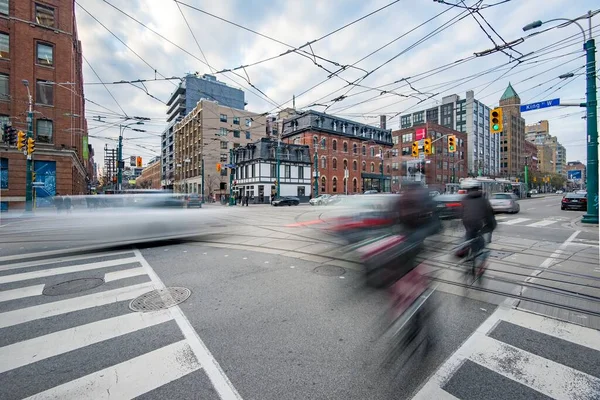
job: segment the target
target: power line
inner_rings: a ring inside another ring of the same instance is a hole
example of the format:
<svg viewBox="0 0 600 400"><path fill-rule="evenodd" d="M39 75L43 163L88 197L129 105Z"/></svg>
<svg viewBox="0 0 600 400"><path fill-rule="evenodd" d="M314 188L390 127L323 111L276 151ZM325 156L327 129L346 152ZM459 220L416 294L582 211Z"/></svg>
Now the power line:
<svg viewBox="0 0 600 400"><path fill-rule="evenodd" d="M126 117L127 115L127 114L119 103L111 92L105 84L104 87L111 97L115 102ZM89 67L99 80L102 81L102 80L99 76L95 70L91 65L85 56L82 53L82 56L84 60Z"/></svg>
<svg viewBox="0 0 600 400"><path fill-rule="evenodd" d="M184 20L185 23L201 53L204 59L206 64L209 68L212 74L215 70L209 63L206 56L199 43L185 16L178 2L176 0L175 3Z"/></svg>

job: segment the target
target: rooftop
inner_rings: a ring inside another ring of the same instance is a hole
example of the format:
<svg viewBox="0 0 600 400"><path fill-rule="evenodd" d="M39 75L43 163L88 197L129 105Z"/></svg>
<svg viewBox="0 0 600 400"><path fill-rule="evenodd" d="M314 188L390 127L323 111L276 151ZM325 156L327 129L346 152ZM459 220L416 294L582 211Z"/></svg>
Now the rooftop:
<svg viewBox="0 0 600 400"><path fill-rule="evenodd" d="M512 86L510 82L509 82L508 86L502 96L500 100L506 100L514 98L519 97L518 95Z"/></svg>

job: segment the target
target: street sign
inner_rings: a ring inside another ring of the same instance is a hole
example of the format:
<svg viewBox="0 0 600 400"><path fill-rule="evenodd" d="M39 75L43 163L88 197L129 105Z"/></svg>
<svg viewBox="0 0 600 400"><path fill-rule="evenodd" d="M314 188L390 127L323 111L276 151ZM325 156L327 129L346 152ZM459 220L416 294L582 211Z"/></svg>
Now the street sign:
<svg viewBox="0 0 600 400"><path fill-rule="evenodd" d="M556 98L558 99L553 99L540 102L522 105L520 107L520 111L523 112L541 109L560 105L560 99Z"/></svg>
<svg viewBox="0 0 600 400"><path fill-rule="evenodd" d="M227 168L236 168L236 165L234 164L224 164L224 167Z"/></svg>
<svg viewBox="0 0 600 400"><path fill-rule="evenodd" d="M568 179L571 180L581 180L582 178L582 171L580 170L569 170L571 171L567 171Z"/></svg>
<svg viewBox="0 0 600 400"><path fill-rule="evenodd" d="M419 141L425 139L426 133L426 128L419 128L415 130L415 140Z"/></svg>

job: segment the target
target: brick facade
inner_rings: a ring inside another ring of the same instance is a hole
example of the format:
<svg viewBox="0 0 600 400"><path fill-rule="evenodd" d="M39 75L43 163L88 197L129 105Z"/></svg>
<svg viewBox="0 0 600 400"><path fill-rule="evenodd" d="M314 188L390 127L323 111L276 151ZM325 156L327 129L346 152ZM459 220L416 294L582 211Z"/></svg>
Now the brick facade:
<svg viewBox="0 0 600 400"><path fill-rule="evenodd" d="M424 167L425 175L425 181L428 186L443 192L446 183L458 183L460 179L468 177L467 158L467 133L454 130L431 122L414 127L393 131L394 147L392 162L394 177L392 188L395 191L399 189L402 179L415 180L417 175L414 171ZM416 139L415 131L425 128L425 137L432 139L432 155L426 155L425 162L420 165L412 165L416 160L412 155L412 144ZM448 153L447 135L456 135L456 152Z"/></svg>
<svg viewBox="0 0 600 400"><path fill-rule="evenodd" d="M143 170L141 175L136 178L136 188L143 189L161 189L161 165L160 158L146 166Z"/></svg>
<svg viewBox="0 0 600 400"><path fill-rule="evenodd" d="M45 0L41 2L21 0L9 2L9 15L0 14L0 34L8 35L9 50L0 59L0 73L8 77L7 95L0 95L0 126L9 122L18 130L27 131L28 92L21 80L27 80L32 98L34 115L33 132L37 144L33 159L41 161L52 161L56 163L56 192L63 194L73 194L88 193L89 178L93 176L93 151L87 143L87 127L84 107L81 45L77 35L73 0ZM25 157L14 149L3 145L0 149L0 157L8 159L8 189L2 190L3 201L8 201L10 208L21 208L25 199Z"/></svg>

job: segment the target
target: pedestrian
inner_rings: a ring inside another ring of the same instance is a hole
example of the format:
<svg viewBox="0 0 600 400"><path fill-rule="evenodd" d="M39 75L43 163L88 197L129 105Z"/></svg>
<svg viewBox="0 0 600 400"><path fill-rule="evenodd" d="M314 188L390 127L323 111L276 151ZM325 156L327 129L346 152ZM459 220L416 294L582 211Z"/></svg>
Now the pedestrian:
<svg viewBox="0 0 600 400"><path fill-rule="evenodd" d="M245 198L245 206L248 206L249 199L249 195L246 195Z"/></svg>
<svg viewBox="0 0 600 400"><path fill-rule="evenodd" d="M63 199L59 194L57 192L54 198L54 204L56 208L58 214L60 214L62 211L64 205L63 203Z"/></svg>
<svg viewBox="0 0 600 400"><path fill-rule="evenodd" d="M66 209L67 214L70 214L71 212L72 203L71 198L67 195L66 195L63 200L65 211Z"/></svg>

